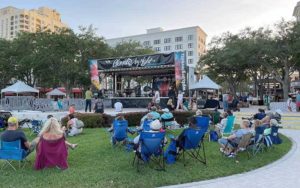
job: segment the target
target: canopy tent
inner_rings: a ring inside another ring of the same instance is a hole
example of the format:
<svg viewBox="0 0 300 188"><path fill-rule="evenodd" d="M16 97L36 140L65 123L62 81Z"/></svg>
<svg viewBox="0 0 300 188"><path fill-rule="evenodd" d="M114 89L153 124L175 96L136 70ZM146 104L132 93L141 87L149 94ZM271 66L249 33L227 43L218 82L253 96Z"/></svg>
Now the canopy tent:
<svg viewBox="0 0 300 188"><path fill-rule="evenodd" d="M193 84L192 83L189 89L191 90L202 89L212 89L217 90L221 88L221 86L217 84L208 77L209 76L204 75L202 79L197 82Z"/></svg>
<svg viewBox="0 0 300 188"><path fill-rule="evenodd" d="M56 88L56 89L53 90L45 94L48 96L66 96L66 93L63 92Z"/></svg>
<svg viewBox="0 0 300 188"><path fill-rule="evenodd" d="M8 92L11 93L16 93L18 95L20 93L39 93L39 90L36 89L30 86L25 84L25 83L21 81L17 81L16 83L1 90L1 94L4 93Z"/></svg>

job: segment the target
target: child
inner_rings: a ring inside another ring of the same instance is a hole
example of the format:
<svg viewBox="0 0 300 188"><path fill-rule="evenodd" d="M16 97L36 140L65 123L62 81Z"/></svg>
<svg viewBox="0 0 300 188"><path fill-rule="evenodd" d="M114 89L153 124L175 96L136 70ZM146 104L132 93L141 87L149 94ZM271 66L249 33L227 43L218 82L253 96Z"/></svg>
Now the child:
<svg viewBox="0 0 300 188"><path fill-rule="evenodd" d="M69 114L74 114L75 112L75 105L73 104L71 104L69 108Z"/></svg>

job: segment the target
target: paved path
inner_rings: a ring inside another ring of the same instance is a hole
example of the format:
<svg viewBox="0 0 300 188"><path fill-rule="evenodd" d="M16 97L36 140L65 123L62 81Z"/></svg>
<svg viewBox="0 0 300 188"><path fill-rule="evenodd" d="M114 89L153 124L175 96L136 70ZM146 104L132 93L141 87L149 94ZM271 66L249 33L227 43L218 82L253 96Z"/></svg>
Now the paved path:
<svg viewBox="0 0 300 188"><path fill-rule="evenodd" d="M286 187L293 188L299 188L300 186L300 130L289 130L285 129L279 131L292 139L293 143L292 149L284 157L273 163L255 170L246 173L210 180L179 185L171 186L166 186L169 188L179 188L183 187L194 188L218 188L222 187L237 188L263 188L267 187L276 188L282 188Z"/></svg>

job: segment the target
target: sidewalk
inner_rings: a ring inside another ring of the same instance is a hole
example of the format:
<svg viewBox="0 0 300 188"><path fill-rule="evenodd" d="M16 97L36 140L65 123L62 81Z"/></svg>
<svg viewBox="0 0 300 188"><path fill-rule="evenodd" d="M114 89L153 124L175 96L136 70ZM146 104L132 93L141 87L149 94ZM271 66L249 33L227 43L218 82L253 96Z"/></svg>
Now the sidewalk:
<svg viewBox="0 0 300 188"><path fill-rule="evenodd" d="M164 188L181 188L185 187L192 188L217 188L221 187L240 188L263 188L267 187L278 188L288 187L295 188L300 187L300 149L298 146L300 143L300 130L289 130L285 129L280 131L280 132L289 137L290 137L293 142L292 150L282 158L268 165L252 171L241 174L234 175L226 177L203 181L191 183L177 185L171 186L167 186Z"/></svg>

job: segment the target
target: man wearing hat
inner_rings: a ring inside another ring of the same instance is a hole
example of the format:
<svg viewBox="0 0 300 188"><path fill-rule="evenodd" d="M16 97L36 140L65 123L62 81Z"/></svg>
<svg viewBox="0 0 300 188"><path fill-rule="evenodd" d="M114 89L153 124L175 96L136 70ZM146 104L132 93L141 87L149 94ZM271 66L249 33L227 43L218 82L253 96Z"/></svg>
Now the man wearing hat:
<svg viewBox="0 0 300 188"><path fill-rule="evenodd" d="M21 142L21 148L27 151L29 151L30 147L30 144L27 139L23 131L18 129L18 119L15 117L10 117L8 120L8 126L6 130L1 134L1 141L10 142L17 141L15 140L20 140Z"/></svg>
<svg viewBox="0 0 300 188"><path fill-rule="evenodd" d="M155 120L151 122L150 125L150 131L148 132L160 132L162 128L162 125L159 120ZM136 136L133 141L133 142L136 146L137 149L138 147L138 146L140 135ZM167 140L165 137L165 142L166 144Z"/></svg>

